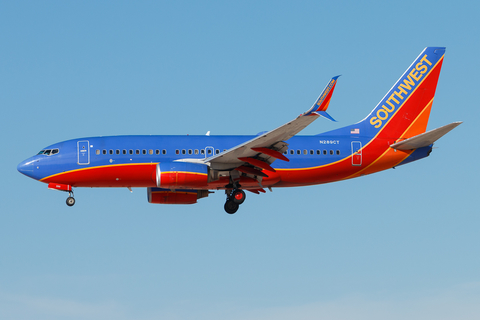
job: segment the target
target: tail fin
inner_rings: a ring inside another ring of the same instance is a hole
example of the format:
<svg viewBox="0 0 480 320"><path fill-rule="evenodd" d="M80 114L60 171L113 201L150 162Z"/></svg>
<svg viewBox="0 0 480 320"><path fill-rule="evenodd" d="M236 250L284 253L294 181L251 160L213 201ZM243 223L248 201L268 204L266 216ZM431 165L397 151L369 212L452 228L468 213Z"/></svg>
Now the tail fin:
<svg viewBox="0 0 480 320"><path fill-rule="evenodd" d="M363 121L364 127L368 133L379 138L408 138L425 132L427 125L434 96L445 52L445 48L441 47L427 47L420 54L374 109Z"/></svg>

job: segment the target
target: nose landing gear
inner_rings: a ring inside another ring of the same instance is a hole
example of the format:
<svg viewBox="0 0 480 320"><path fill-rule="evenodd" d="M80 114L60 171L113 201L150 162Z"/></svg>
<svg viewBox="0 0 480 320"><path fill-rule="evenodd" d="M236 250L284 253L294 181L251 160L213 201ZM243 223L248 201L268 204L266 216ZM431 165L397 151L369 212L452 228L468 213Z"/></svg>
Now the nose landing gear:
<svg viewBox="0 0 480 320"><path fill-rule="evenodd" d="M224 206L225 211L229 214L233 214L237 212L238 209L240 204L241 204L245 201L246 197L246 195L244 191L240 189L233 189L229 195L227 192L227 198L226 202Z"/></svg>
<svg viewBox="0 0 480 320"><path fill-rule="evenodd" d="M49 189L52 189L67 192L69 193L69 197L66 200L66 204L71 207L72 206L75 204L75 201L73 192L72 187L71 185L55 183L49 183L48 186Z"/></svg>
<svg viewBox="0 0 480 320"><path fill-rule="evenodd" d="M76 203L75 202L73 191L71 191L69 192L69 196L66 200L66 204L71 207L72 206Z"/></svg>

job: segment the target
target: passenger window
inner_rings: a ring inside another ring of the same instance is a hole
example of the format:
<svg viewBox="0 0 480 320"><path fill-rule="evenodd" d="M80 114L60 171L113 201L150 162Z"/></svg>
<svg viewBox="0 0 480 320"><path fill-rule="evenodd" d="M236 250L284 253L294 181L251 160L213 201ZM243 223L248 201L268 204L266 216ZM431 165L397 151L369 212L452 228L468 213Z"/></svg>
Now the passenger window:
<svg viewBox="0 0 480 320"><path fill-rule="evenodd" d="M109 152L110 155L113 155L113 149L110 149Z"/></svg>
<svg viewBox="0 0 480 320"><path fill-rule="evenodd" d="M178 150L177 148L175 152L178 156L180 153L179 148Z"/></svg>
<svg viewBox="0 0 480 320"><path fill-rule="evenodd" d="M105 149L104 148L102 153L105 155L107 154L107 150Z"/></svg>
<svg viewBox="0 0 480 320"><path fill-rule="evenodd" d="M286 150L282 153L286 155L288 154L288 150Z"/></svg>
<svg viewBox="0 0 480 320"><path fill-rule="evenodd" d="M127 150L125 149L122 150L123 155L126 155L127 154Z"/></svg>
<svg viewBox="0 0 480 320"><path fill-rule="evenodd" d="M293 156L295 152L292 148L290 151L291 156L292 154Z"/></svg>
<svg viewBox="0 0 480 320"><path fill-rule="evenodd" d="M100 155L100 150L98 148L96 151L96 155Z"/></svg>
<svg viewBox="0 0 480 320"><path fill-rule="evenodd" d="M143 149L142 152L143 155L146 155L147 154L147 150L145 149Z"/></svg>
<svg viewBox="0 0 480 320"><path fill-rule="evenodd" d="M195 155L198 155L199 153L198 149L195 149L194 152Z"/></svg>
<svg viewBox="0 0 480 320"><path fill-rule="evenodd" d="M339 155L340 155L340 150L336 150L336 154Z"/></svg>
<svg viewBox="0 0 480 320"><path fill-rule="evenodd" d="M163 149L162 152L163 156L164 155L167 153L166 149Z"/></svg>
<svg viewBox="0 0 480 320"><path fill-rule="evenodd" d="M314 150L310 150L310 154L313 155L314 154Z"/></svg>
<svg viewBox="0 0 480 320"><path fill-rule="evenodd" d="M321 153L321 151L317 149L316 152L317 155L320 155Z"/></svg>
<svg viewBox="0 0 480 320"><path fill-rule="evenodd" d="M219 148L218 150L217 148L215 151L216 154L219 154L220 152Z"/></svg>
<svg viewBox="0 0 480 320"><path fill-rule="evenodd" d="M200 152L203 156L205 154L205 150L203 149L202 148Z"/></svg>
<svg viewBox="0 0 480 320"><path fill-rule="evenodd" d="M301 154L301 150L299 149L297 149L297 154L300 155Z"/></svg>
<svg viewBox="0 0 480 320"><path fill-rule="evenodd" d="M135 154L139 155L140 154L140 150L138 149L136 149L135 152Z"/></svg>
<svg viewBox="0 0 480 320"><path fill-rule="evenodd" d="M209 148L207 153L209 154L212 154L212 150L210 149Z"/></svg>
<svg viewBox="0 0 480 320"><path fill-rule="evenodd" d="M186 150L184 149L182 149L182 154L186 155L184 154L186 154Z"/></svg>
<svg viewBox="0 0 480 320"><path fill-rule="evenodd" d="M149 155L153 155L153 150L151 149L149 149Z"/></svg>
<svg viewBox="0 0 480 320"><path fill-rule="evenodd" d="M118 155L120 154L120 150L118 148L116 151L117 156Z"/></svg>
<svg viewBox="0 0 480 320"><path fill-rule="evenodd" d="M129 154L132 155L133 155L133 150L131 149L129 149Z"/></svg>
<svg viewBox="0 0 480 320"><path fill-rule="evenodd" d="M156 155L159 155L160 154L160 150L158 149L155 150Z"/></svg>
<svg viewBox="0 0 480 320"><path fill-rule="evenodd" d="M330 155L333 155L334 153L334 151L332 150L330 150Z"/></svg>
<svg viewBox="0 0 480 320"><path fill-rule="evenodd" d="M189 149L188 152L189 156L190 155L193 153L192 149Z"/></svg>
<svg viewBox="0 0 480 320"><path fill-rule="evenodd" d="M327 155L327 150L323 150L323 154L326 155Z"/></svg>

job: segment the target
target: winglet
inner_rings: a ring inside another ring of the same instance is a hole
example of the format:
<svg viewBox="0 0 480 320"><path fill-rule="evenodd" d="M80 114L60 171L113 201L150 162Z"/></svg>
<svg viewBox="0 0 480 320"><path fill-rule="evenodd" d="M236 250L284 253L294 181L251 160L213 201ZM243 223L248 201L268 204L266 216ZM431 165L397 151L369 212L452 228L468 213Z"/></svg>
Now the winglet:
<svg viewBox="0 0 480 320"><path fill-rule="evenodd" d="M320 116L324 116L323 117L335 122L338 122L330 116L327 112L323 111L319 111L318 113Z"/></svg>
<svg viewBox="0 0 480 320"><path fill-rule="evenodd" d="M329 82L312 107L302 115L306 116L315 115L319 115L324 117L330 120L335 121L326 111L329 105L337 80L340 75L332 78Z"/></svg>

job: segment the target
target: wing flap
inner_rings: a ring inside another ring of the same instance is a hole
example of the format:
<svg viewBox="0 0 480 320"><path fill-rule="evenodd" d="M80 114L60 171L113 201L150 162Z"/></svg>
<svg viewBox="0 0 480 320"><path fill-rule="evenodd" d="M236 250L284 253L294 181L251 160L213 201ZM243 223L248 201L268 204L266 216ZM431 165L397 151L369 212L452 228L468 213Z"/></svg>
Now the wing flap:
<svg viewBox="0 0 480 320"><path fill-rule="evenodd" d="M257 148L251 148L251 149L260 153L262 153L272 157L278 159L289 162L290 160L286 157L280 152L269 148L259 147Z"/></svg>

